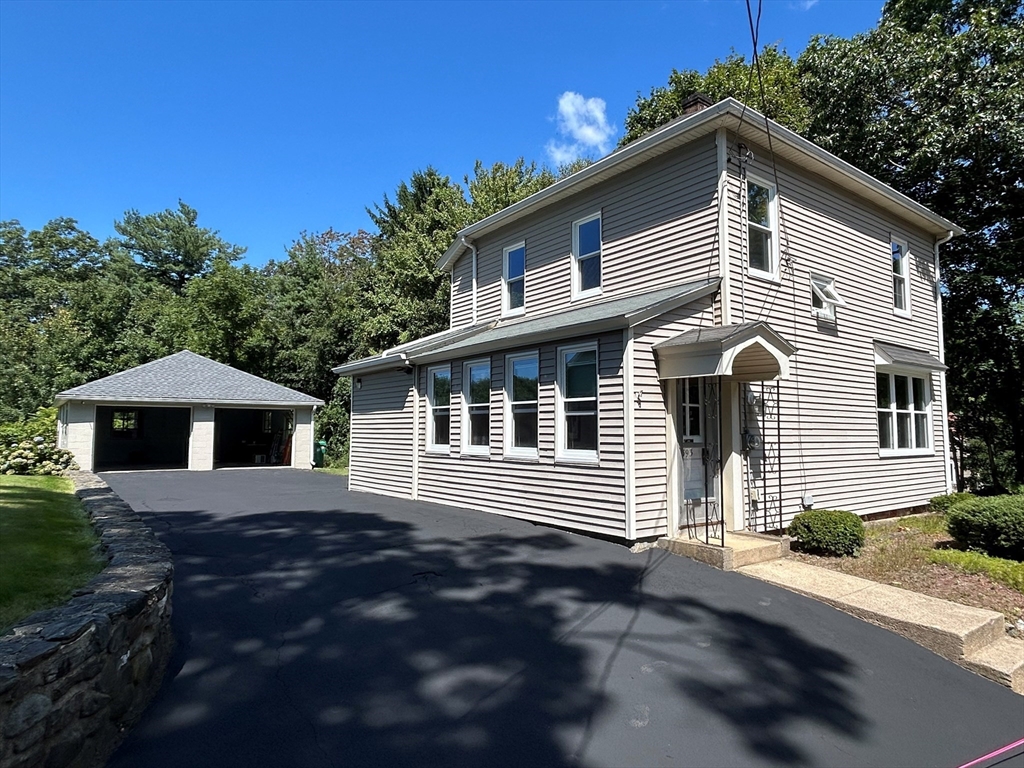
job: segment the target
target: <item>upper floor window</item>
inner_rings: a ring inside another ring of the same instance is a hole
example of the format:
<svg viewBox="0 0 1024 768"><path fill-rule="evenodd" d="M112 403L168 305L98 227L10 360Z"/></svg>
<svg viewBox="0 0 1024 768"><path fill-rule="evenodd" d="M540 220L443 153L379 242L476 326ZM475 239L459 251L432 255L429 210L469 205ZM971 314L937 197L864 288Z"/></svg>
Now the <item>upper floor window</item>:
<svg viewBox="0 0 1024 768"><path fill-rule="evenodd" d="M507 379L506 384L507 402L505 424L505 451L506 455L533 458L537 456L538 444L539 365L536 352L518 355L509 355L506 360Z"/></svg>
<svg viewBox="0 0 1024 768"><path fill-rule="evenodd" d="M573 244L572 261L573 265L572 292L574 297L583 297L600 293L602 268L601 261L602 237L600 213L573 223Z"/></svg>
<svg viewBox="0 0 1024 768"><path fill-rule="evenodd" d="M891 242L893 302L894 311L898 314L910 314L909 248L907 243L893 238Z"/></svg>
<svg viewBox="0 0 1024 768"><path fill-rule="evenodd" d="M519 314L524 311L525 297L525 259L526 255L525 242L504 249L503 264L503 279L504 285L502 314Z"/></svg>
<svg viewBox="0 0 1024 768"><path fill-rule="evenodd" d="M876 377L879 446L882 453L901 453L926 451L930 449L930 408L931 402L930 383L927 378L902 373L878 371Z"/></svg>
<svg viewBox="0 0 1024 768"><path fill-rule="evenodd" d="M429 450L448 452L450 439L450 418L451 374L449 365L428 368L427 396L429 411L427 446Z"/></svg>
<svg viewBox="0 0 1024 768"><path fill-rule="evenodd" d="M778 271L778 225L776 191L774 186L759 180L747 179L748 260L748 267L751 272L774 278Z"/></svg>
<svg viewBox="0 0 1024 768"><path fill-rule="evenodd" d="M597 349L596 345L565 347L559 350L559 359L556 404L558 458L594 462L598 460L598 386Z"/></svg>
<svg viewBox="0 0 1024 768"><path fill-rule="evenodd" d="M812 314L834 320L836 313L836 306L846 306L836 288L834 279L825 277L819 275L811 274L810 279Z"/></svg>
<svg viewBox="0 0 1024 768"><path fill-rule="evenodd" d="M465 362L463 378L463 408L462 449L464 453L488 454L490 423L490 398L491 380L489 360Z"/></svg>

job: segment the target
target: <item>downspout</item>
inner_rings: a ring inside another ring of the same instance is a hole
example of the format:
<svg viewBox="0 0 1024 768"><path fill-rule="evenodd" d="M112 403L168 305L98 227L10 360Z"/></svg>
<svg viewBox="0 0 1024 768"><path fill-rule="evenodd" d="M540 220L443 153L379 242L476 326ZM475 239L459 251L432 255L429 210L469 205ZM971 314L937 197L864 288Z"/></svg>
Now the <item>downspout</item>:
<svg viewBox="0 0 1024 768"><path fill-rule="evenodd" d="M946 373L943 369L939 374L941 395L940 400L943 441L944 468L946 493L953 493L948 405L947 400ZM939 247L952 239L954 233L950 229L944 237L936 238L934 247L935 291L938 331L938 355L940 362L945 363L944 340L943 317L940 284L940 266Z"/></svg>
<svg viewBox="0 0 1024 768"><path fill-rule="evenodd" d="M732 323L731 312L731 304L730 243L728 221L728 149L727 132L725 128L719 128L716 132L717 162L719 179L718 199L719 215L718 226L719 270L721 281L721 303L722 325L728 325Z"/></svg>
<svg viewBox="0 0 1024 768"><path fill-rule="evenodd" d="M464 236L461 239L462 245L470 249L472 253L472 319L471 324L476 324L478 316L477 301L478 282L477 271L477 260L478 254L476 246Z"/></svg>
<svg viewBox="0 0 1024 768"><path fill-rule="evenodd" d="M315 461L314 457L316 440L315 425L315 413L318 406L314 404L311 410L309 450L309 464L312 469L315 465Z"/></svg>

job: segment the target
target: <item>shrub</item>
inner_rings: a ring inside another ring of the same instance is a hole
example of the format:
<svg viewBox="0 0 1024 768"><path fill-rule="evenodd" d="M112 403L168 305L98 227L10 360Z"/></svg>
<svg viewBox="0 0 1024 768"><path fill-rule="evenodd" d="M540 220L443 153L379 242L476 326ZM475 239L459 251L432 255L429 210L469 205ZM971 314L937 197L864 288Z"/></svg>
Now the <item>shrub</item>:
<svg viewBox="0 0 1024 768"><path fill-rule="evenodd" d="M949 532L958 543L966 548L982 551L995 557L1002 557L1020 561L1024 559L1024 497L1009 495L970 499L957 504L949 513L947 523Z"/></svg>
<svg viewBox="0 0 1024 768"><path fill-rule="evenodd" d="M863 522L859 516L848 511L823 509L805 511L797 515L788 528L787 533L796 539L802 549L812 552L837 556L856 555L863 545L865 536Z"/></svg>
<svg viewBox="0 0 1024 768"><path fill-rule="evenodd" d="M70 451L56 447L54 442L45 440L41 436L30 440L0 445L0 474L11 475L60 475L66 470L78 468Z"/></svg>
<svg viewBox="0 0 1024 768"><path fill-rule="evenodd" d="M0 425L0 445L9 446L13 443L21 443L25 441L30 441L37 437L41 437L48 442L55 442L57 437L57 419L58 409L54 407L38 408L34 415L22 421L7 422Z"/></svg>
<svg viewBox="0 0 1024 768"><path fill-rule="evenodd" d="M966 500L974 498L973 494L964 492L959 492L946 495L941 495L930 499L929 505L933 511L942 514L946 514L956 505Z"/></svg>

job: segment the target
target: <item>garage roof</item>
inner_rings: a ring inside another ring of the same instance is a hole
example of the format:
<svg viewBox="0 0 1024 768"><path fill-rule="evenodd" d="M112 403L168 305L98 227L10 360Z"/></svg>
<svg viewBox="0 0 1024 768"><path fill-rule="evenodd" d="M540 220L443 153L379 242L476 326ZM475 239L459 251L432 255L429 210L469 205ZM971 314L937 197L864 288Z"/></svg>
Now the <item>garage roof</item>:
<svg viewBox="0 0 1024 768"><path fill-rule="evenodd" d="M187 350L179 352L116 374L66 390L56 395L56 401L77 400L133 402L196 402L210 404L283 405L324 405L321 400L207 358Z"/></svg>

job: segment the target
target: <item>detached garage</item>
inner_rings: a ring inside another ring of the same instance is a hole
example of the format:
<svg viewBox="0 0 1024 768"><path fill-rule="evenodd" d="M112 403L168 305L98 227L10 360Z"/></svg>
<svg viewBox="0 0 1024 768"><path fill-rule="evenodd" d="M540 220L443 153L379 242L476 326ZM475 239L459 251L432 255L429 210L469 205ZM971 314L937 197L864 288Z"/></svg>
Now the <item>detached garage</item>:
<svg viewBox="0 0 1024 768"><path fill-rule="evenodd" d="M283 466L302 468L312 467L314 411L323 401L187 351L183 351L57 394L59 445L72 451L81 468L96 471L158 469L182 469L203 470L231 467Z"/></svg>

